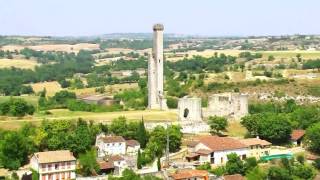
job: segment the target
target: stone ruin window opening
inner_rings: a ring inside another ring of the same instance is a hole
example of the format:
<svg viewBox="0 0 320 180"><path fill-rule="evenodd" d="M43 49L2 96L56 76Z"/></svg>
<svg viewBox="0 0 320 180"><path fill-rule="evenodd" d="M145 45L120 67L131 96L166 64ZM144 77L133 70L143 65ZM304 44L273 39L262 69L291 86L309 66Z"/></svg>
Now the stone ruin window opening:
<svg viewBox="0 0 320 180"><path fill-rule="evenodd" d="M187 108L185 108L184 111L183 117L186 118L187 118L189 113L189 109Z"/></svg>

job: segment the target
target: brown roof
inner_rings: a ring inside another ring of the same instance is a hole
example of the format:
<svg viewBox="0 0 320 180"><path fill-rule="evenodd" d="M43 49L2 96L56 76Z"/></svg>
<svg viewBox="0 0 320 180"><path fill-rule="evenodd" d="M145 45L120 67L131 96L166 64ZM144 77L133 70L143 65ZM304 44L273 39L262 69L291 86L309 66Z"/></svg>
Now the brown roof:
<svg viewBox="0 0 320 180"><path fill-rule="evenodd" d="M127 146L131 146L132 147L141 145L140 144L138 141L134 140L127 140L126 142Z"/></svg>
<svg viewBox="0 0 320 180"><path fill-rule="evenodd" d="M103 140L103 142L108 143L123 142L125 142L125 139L121 136L107 136L99 138Z"/></svg>
<svg viewBox="0 0 320 180"><path fill-rule="evenodd" d="M200 142L196 141L188 141L187 144L188 147L194 147Z"/></svg>
<svg viewBox="0 0 320 180"><path fill-rule="evenodd" d="M247 138L249 139L244 139L240 140L240 142L248 146L259 145L264 146L271 145L271 143L265 140L260 139L256 138Z"/></svg>
<svg viewBox="0 0 320 180"><path fill-rule="evenodd" d="M75 161L76 159L73 155L69 150L62 150L58 151L54 151L40 152L34 153L34 155L38 160L39 163L47 163L58 162L71 161Z"/></svg>
<svg viewBox="0 0 320 180"><path fill-rule="evenodd" d="M208 136L204 137L202 137L199 142L211 149L211 151L220 151L227 150L238 149L247 148L248 146L242 143L238 140L233 139L228 137Z"/></svg>
<svg viewBox="0 0 320 180"><path fill-rule="evenodd" d="M98 162L100 169L106 170L107 169L113 169L114 167L113 162L111 161L106 162L108 161L100 161Z"/></svg>
<svg viewBox="0 0 320 180"><path fill-rule="evenodd" d="M200 149L195 152L198 154L203 155L207 155L211 153L213 151L210 150L204 149Z"/></svg>
<svg viewBox="0 0 320 180"><path fill-rule="evenodd" d="M118 155L113 155L115 156L111 156L109 159L109 161L123 161L124 159L122 156Z"/></svg>
<svg viewBox="0 0 320 180"><path fill-rule="evenodd" d="M199 156L199 154L197 153L190 153L185 156L188 158L194 158Z"/></svg>
<svg viewBox="0 0 320 180"><path fill-rule="evenodd" d="M204 170L183 170L176 172L177 173L171 175L171 176L174 180L178 180L194 178L199 177L206 177L208 176L208 172Z"/></svg>
<svg viewBox="0 0 320 180"><path fill-rule="evenodd" d="M297 140L301 139L304 135L305 134L305 130L293 130L291 134L291 140Z"/></svg>
<svg viewBox="0 0 320 180"><path fill-rule="evenodd" d="M227 175L223 176L224 180L245 180L245 179L242 175L238 174L233 174L235 175Z"/></svg>

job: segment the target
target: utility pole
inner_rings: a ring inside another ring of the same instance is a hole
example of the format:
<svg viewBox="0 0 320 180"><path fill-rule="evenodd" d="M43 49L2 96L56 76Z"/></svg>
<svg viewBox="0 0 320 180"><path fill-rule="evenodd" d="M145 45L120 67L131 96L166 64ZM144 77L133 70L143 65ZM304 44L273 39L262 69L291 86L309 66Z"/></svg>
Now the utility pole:
<svg viewBox="0 0 320 180"><path fill-rule="evenodd" d="M167 122L166 134L167 134L166 140L167 144L166 145L166 164L168 168L170 164L169 163L169 140L170 142L169 137L169 127Z"/></svg>

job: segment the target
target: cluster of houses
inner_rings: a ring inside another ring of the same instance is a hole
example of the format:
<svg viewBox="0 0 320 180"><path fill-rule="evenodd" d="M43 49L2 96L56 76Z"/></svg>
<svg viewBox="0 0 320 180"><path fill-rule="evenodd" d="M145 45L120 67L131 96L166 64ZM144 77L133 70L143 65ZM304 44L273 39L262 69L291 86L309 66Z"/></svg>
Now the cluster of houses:
<svg viewBox="0 0 320 180"><path fill-rule="evenodd" d="M97 161L100 167L102 174L107 174L111 173L115 175L121 175L123 170L128 169L136 170L136 160L137 154L140 148L139 142L135 140L126 140L120 136L110 136L101 134L96 137ZM69 150L59 150L61 151L56 151L38 152L33 154L30 161L30 165L32 169L38 172L40 180L57 180L72 179L76 179L76 170L77 166L76 159L73 155Z"/></svg>
<svg viewBox="0 0 320 180"><path fill-rule="evenodd" d="M261 157L270 155L271 147L272 143L258 138L238 139L229 137L209 136L201 136L193 140L187 142L187 154L184 160L186 162L191 163L195 166L207 163L209 163L213 166L218 166L227 163L227 154L235 153L243 160L249 157L253 157L260 159ZM121 175L124 170L127 169L137 170L137 155L140 148L139 142L135 140L127 140L120 136L107 135L103 134L99 134L96 138L97 160L101 170L100 175L107 174ZM69 150L60 150L56 151L38 152L33 154L30 161L31 168L38 172L40 180L53 180L76 179L76 175L77 163L76 159ZM169 174L168 178L172 180L178 180L201 179L205 180L209 179L209 175L207 171L191 169L178 169L176 172ZM304 130L294 130L291 136L291 140L294 145L300 146L304 134ZM239 175L232 175L232 177L222 177L225 179L231 179L235 176L239 176L238 179L242 177Z"/></svg>

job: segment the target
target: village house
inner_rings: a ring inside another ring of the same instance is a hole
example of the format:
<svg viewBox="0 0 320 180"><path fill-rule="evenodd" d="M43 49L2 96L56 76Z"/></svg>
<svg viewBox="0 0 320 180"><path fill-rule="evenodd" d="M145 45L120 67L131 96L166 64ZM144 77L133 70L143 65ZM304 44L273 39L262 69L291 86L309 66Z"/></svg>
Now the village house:
<svg viewBox="0 0 320 180"><path fill-rule="evenodd" d="M136 155L140 148L140 145L138 141L134 140L127 140L127 141L121 136L109 136L102 134L101 134L96 137L96 144L98 157L112 156L115 155Z"/></svg>
<svg viewBox="0 0 320 180"><path fill-rule="evenodd" d="M126 154L126 142L124 138L120 136L107 136L103 134L101 134L96 137L96 144L98 157L104 157L108 155L122 155Z"/></svg>
<svg viewBox="0 0 320 180"><path fill-rule="evenodd" d="M108 174L121 175L124 170L127 169L135 169L135 167L131 167L127 160L122 156L118 155L114 155L106 158L102 160L103 159L98 160L98 162L101 172L99 173L104 174Z"/></svg>
<svg viewBox="0 0 320 180"><path fill-rule="evenodd" d="M272 144L269 142L268 141L257 138L250 138L246 139L243 139L239 141L249 147L249 151L248 156L253 157L257 158L255 159L259 159L263 156L265 156L270 155L271 147Z"/></svg>
<svg viewBox="0 0 320 180"><path fill-rule="evenodd" d="M60 151L56 151L40 152L34 153L30 161L32 169L33 169L38 172L40 177L38 178L41 180L54 180L75 179L76 177L75 173L76 167L76 159L73 155L69 150L62 150Z"/></svg>
<svg viewBox="0 0 320 180"><path fill-rule="evenodd" d="M126 148L126 154L133 155L137 155L138 152L140 148L140 143L138 141L134 140L127 140L126 143L127 150Z"/></svg>
<svg viewBox="0 0 320 180"><path fill-rule="evenodd" d="M298 146L302 146L302 141L305 134L305 130L293 130L291 134L291 141L293 145Z"/></svg>
<svg viewBox="0 0 320 180"><path fill-rule="evenodd" d="M237 154L242 160L247 158L249 151L249 146L246 145L242 143L238 140L227 137L209 136L205 136L207 137L201 137L196 144L197 145L189 146L187 158L188 161L195 161L201 164L207 163L208 162L213 165L219 165L223 164L227 162L227 155L233 153Z"/></svg>
<svg viewBox="0 0 320 180"><path fill-rule="evenodd" d="M209 180L209 175L207 171L203 170L196 170L190 169L186 169L184 170L180 170L173 174L169 176L169 179L172 180Z"/></svg>

